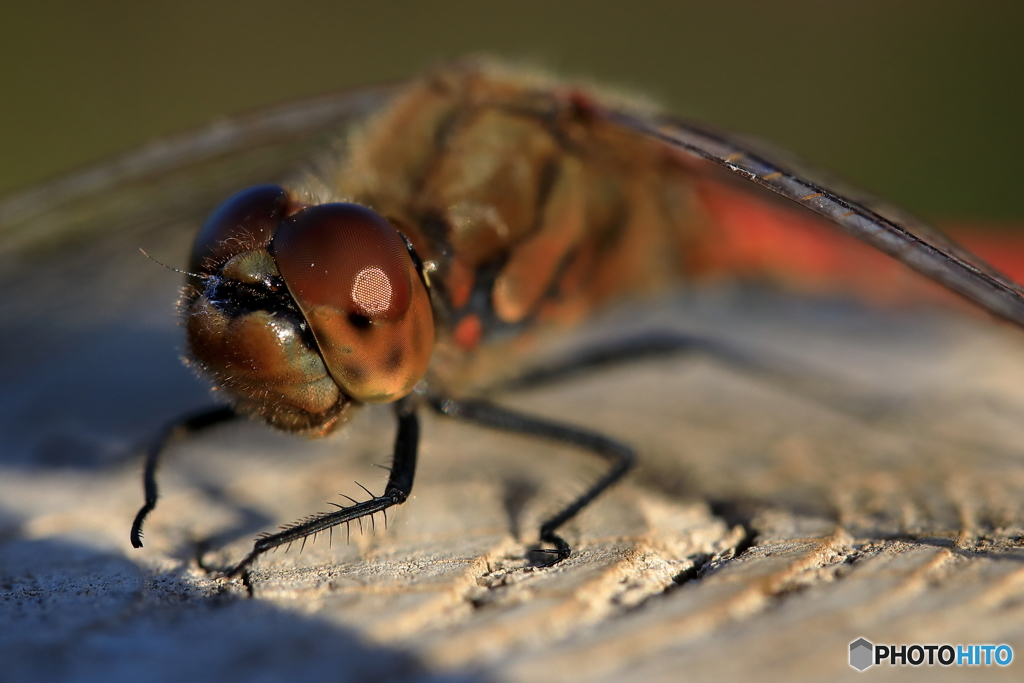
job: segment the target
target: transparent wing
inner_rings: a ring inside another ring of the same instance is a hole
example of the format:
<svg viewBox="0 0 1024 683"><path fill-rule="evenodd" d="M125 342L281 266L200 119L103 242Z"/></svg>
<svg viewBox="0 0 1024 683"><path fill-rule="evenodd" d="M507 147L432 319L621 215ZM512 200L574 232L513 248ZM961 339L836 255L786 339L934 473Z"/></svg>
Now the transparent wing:
<svg viewBox="0 0 1024 683"><path fill-rule="evenodd" d="M311 152L332 141L348 123L378 109L386 103L398 86L376 86L301 100L220 121L202 129L156 141L141 148L70 175L0 200L0 258L10 259L22 250L37 250L43 243L53 244L97 233L108 233L143 222L167 221L184 213L199 216L235 189L262 180L280 180L309 162Z"/></svg>
<svg viewBox="0 0 1024 683"><path fill-rule="evenodd" d="M712 166L752 182L823 217L847 233L877 248L998 316L1024 327L1024 289L1019 285L937 230L916 219L852 190L776 150L769 149L764 143L721 132L704 125L666 117L648 118L615 111L604 111L607 118L665 143L705 163L695 165L699 173L714 173Z"/></svg>

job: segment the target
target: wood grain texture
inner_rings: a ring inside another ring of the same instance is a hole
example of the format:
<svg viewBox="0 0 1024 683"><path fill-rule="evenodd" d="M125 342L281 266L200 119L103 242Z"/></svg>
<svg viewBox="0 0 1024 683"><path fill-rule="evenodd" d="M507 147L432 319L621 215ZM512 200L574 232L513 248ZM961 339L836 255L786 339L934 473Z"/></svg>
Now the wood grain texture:
<svg viewBox="0 0 1024 683"><path fill-rule="evenodd" d="M638 447L642 467L565 528L575 554L552 569L526 566L538 523L599 472L599 464L568 447L489 431L424 413L421 466L412 499L387 518L326 537L258 561L248 586L215 573L248 552L253 535L362 493L354 480L380 492L394 424L386 408L364 409L338 437L318 444L280 435L252 423L224 427L173 448L161 471L162 498L146 528L145 549L130 549L127 529L142 496L135 448L168 416L203 404L205 389L175 364L179 333L169 312L177 278L151 272L129 291L99 283L69 288L68 298L89 300L90 315L74 316L53 292L97 256L83 252L80 263L34 273L52 288L30 310L4 310L16 323L3 363L0 475L0 659L5 680L140 680L212 679L451 680L835 680L858 674L847 665L848 644L860 636L877 643L1006 643L1024 653L1024 336L991 321L938 311L880 311L745 289L709 289L610 314L551 352L637 330L681 330L737 348L769 371L755 372L703 354L624 364L553 385L492 396L500 404L603 431ZM981 670L984 677L1015 677L1016 664ZM977 667L937 671L950 679L978 676ZM896 679L902 670L878 666L871 676Z"/></svg>

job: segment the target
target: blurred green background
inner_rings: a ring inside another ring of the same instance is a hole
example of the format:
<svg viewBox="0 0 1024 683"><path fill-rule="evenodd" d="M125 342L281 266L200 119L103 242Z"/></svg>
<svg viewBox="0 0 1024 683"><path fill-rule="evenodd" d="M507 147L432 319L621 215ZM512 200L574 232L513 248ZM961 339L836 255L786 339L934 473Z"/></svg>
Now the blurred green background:
<svg viewBox="0 0 1024 683"><path fill-rule="evenodd" d="M180 131L228 114L303 95L412 74L424 65L474 51L528 61L568 74L608 82L652 95L675 112L766 138L903 207L935 220L983 220L1024 224L1024 198L1013 170L1024 155L1024 133L1020 126L1024 77L1024 2L922 0L646 2L417 2L402 0L351 3L322 1L219 3L189 1L169 3L107 2L28 3L4 9L4 37L0 45L0 193L8 192L167 133Z"/></svg>

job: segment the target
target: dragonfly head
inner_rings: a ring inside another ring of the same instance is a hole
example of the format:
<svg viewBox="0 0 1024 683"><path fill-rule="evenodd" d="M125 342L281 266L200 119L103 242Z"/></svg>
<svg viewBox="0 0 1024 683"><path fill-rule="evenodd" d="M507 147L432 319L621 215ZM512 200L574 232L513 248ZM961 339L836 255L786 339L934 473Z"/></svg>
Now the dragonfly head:
<svg viewBox="0 0 1024 683"><path fill-rule="evenodd" d="M189 269L203 277L192 280L184 298L191 360L232 396L237 406L290 431L329 432L352 402L391 402L408 394L427 371L434 340L433 314L421 264L410 243L385 219L366 207L340 203L306 206L292 201L280 186L255 186L232 196L213 212L197 236Z"/></svg>

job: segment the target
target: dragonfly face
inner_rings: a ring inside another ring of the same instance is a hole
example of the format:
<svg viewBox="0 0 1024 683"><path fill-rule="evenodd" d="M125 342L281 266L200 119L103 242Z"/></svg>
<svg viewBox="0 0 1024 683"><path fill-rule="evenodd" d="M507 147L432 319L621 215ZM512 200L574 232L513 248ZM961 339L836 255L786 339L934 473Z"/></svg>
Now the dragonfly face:
<svg viewBox="0 0 1024 683"><path fill-rule="evenodd" d="M278 186L266 185L246 189L224 202L207 220L196 239L190 264L198 277L184 296L190 355L199 368L230 393L237 409L259 416L283 430L322 434L334 428L353 402L390 402L406 396L425 373L433 343L432 311L421 264L412 247L384 218L361 206L337 203L303 207Z"/></svg>

